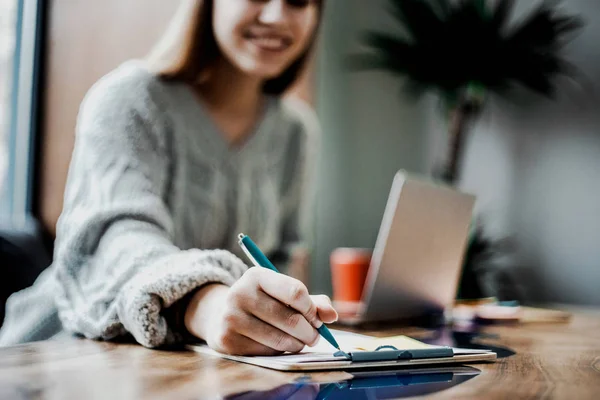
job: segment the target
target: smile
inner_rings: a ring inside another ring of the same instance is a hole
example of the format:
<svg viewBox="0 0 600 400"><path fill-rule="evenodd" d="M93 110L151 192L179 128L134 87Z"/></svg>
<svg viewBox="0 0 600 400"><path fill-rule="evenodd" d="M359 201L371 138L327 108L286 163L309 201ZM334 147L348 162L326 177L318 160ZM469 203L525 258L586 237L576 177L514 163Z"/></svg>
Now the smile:
<svg viewBox="0 0 600 400"><path fill-rule="evenodd" d="M248 40L257 47L263 50L274 52L280 52L285 50L291 46L292 42L291 38L273 35L254 35L249 33L244 36Z"/></svg>

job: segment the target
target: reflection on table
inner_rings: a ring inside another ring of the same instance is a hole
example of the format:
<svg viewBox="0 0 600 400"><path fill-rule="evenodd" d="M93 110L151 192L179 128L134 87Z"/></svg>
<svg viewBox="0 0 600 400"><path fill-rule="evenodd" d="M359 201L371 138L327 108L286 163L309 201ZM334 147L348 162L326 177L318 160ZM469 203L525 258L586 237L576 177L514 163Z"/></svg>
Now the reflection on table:
<svg viewBox="0 0 600 400"><path fill-rule="evenodd" d="M393 399L428 394L444 390L470 380L479 374L480 370L465 366L421 369L408 369L392 371L375 371L353 372L351 379L320 383L314 383L309 379L300 379L296 382L283 385L267 391L250 391L226 397L227 400L337 400L345 399L354 400L368 400Z"/></svg>

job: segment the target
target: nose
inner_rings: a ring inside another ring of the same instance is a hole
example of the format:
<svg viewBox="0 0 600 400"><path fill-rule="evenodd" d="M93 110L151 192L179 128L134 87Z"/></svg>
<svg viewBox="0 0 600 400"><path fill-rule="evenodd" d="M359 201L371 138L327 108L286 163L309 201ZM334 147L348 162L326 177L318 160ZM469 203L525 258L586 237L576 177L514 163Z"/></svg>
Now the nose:
<svg viewBox="0 0 600 400"><path fill-rule="evenodd" d="M263 7L260 13L259 17L259 21L264 24L275 24L279 23L284 20L285 10L285 0L269 0Z"/></svg>

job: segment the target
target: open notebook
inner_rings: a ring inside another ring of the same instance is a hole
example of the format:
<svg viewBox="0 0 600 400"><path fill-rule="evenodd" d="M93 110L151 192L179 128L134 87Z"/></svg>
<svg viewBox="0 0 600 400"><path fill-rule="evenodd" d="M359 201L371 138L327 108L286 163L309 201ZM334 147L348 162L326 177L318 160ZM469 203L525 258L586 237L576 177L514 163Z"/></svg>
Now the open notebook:
<svg viewBox="0 0 600 400"><path fill-rule="evenodd" d="M295 354L285 354L278 356L237 356L218 353L204 344L192 344L187 347L194 351L231 360L283 371L320 370L340 370L364 368L432 365L454 363L468 363L486 361L495 361L496 353L486 350L460 349L429 345L405 336L378 338L337 330L331 330L341 348L352 356L351 360L343 355L333 354L338 350L322 339L313 347L305 347L302 352ZM375 350L381 346L387 347L376 352Z"/></svg>

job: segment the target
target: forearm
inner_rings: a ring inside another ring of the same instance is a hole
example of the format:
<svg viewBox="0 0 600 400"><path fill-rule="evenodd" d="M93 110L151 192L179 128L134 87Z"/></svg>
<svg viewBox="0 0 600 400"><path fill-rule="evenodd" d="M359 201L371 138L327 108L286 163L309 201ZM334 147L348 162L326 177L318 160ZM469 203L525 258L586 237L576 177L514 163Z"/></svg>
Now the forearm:
<svg viewBox="0 0 600 400"><path fill-rule="evenodd" d="M126 220L111 224L107 230L99 218L95 218L93 223L78 224L67 238L60 241L55 262L58 284L56 300L65 330L79 333L89 338L111 339L129 332L140 343L148 347L154 347L180 340L182 332L163 317L166 310L191 292L204 285L216 282L230 285L245 271L245 265L229 252L221 250L203 250L195 249L183 251L172 244L165 232L156 226L144 221ZM81 244L82 239L97 236L97 244L92 257L83 257L91 252Z"/></svg>
<svg viewBox="0 0 600 400"><path fill-rule="evenodd" d="M184 325L186 330L194 336L204 340L207 340L207 329L214 325L216 318L215 314L219 312L223 305L224 300L230 287L220 284L208 284L197 290L191 299L184 314Z"/></svg>

